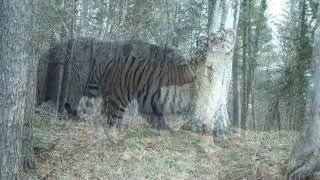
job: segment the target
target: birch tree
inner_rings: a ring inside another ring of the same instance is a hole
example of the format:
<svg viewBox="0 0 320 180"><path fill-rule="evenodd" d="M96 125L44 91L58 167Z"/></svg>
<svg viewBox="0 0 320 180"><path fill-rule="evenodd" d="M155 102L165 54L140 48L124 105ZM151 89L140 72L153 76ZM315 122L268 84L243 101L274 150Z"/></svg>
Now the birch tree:
<svg viewBox="0 0 320 180"><path fill-rule="evenodd" d="M27 147L32 148L24 143L26 132L25 128L31 128L30 126L26 126L25 121L27 108L26 104L28 100L26 97L27 93L28 69L32 59L32 50L30 46L32 25L32 0L1 0L0 3L0 83L0 164L0 179L21 179L21 175L23 158L27 158L28 154L22 149ZM25 140L30 140L27 136Z"/></svg>
<svg viewBox="0 0 320 180"><path fill-rule="evenodd" d="M236 32L239 13L240 0L209 0L209 20L208 24L209 30L209 44L206 61L204 66L200 68L197 81L198 96L195 107L195 119L196 117L198 127L205 133L212 133L216 141L227 131L231 124L227 112L227 101L229 86L231 82L232 66L232 60L233 52L236 36Z"/></svg>
<svg viewBox="0 0 320 180"><path fill-rule="evenodd" d="M315 172L320 170L320 109L320 26L318 25L317 29L314 36L315 40L315 44L313 52L313 60L315 69L314 78L314 94L312 110L312 115L311 115L304 135L298 146L292 155L290 164L289 165L289 177L292 179L312 179L315 174ZM320 19L320 17L317 18Z"/></svg>

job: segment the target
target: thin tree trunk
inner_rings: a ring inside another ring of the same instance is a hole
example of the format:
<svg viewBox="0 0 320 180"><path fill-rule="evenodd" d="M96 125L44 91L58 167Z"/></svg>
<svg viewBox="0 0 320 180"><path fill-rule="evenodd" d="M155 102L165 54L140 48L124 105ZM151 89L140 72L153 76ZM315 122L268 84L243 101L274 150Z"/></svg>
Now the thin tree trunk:
<svg viewBox="0 0 320 180"><path fill-rule="evenodd" d="M305 119L306 98L305 94L306 90L307 82L305 75L307 69L307 65L311 58L309 54L310 52L307 51L309 47L309 41L310 41L307 34L307 27L306 23L307 19L306 10L307 12L307 7L306 0L301 0L303 1L300 1L299 5L301 9L301 16L299 32L299 44L297 50L297 54L295 72L296 76L294 78L295 82L296 90L295 94L296 98L295 106L297 107L294 115L295 125L296 128L299 129L299 127L303 126Z"/></svg>
<svg viewBox="0 0 320 180"><path fill-rule="evenodd" d="M266 0L261 0L260 9L256 25L256 28L254 32L255 34L253 44L254 44L253 51L252 59L251 64L251 81L252 79L251 88L251 115L253 124L253 128L256 130L257 129L256 125L255 108L255 83L256 85L255 78L255 74L257 63L259 48L260 45L259 42L261 34L260 33L261 30L264 17L264 14L267 8L267 5Z"/></svg>
<svg viewBox="0 0 320 180"><path fill-rule="evenodd" d="M23 148L30 148L29 146L25 146L26 142L29 138L24 139L23 136L28 130L23 131L23 128L31 128L30 126L26 126L25 120L26 116L26 103L29 99L26 97L27 93L28 69L30 63L33 57L30 44L31 40L32 20L32 7L31 0L27 0L23 1L19 0L2 0L0 4L0 60L1 64L0 69L0 123L0 179L21 179L22 163L24 160L24 152Z"/></svg>
<svg viewBox="0 0 320 180"><path fill-rule="evenodd" d="M247 39L248 37L247 46L248 50L247 63L247 79L246 77L247 82L246 83L247 87L247 91L246 95L248 116L251 114L249 114L249 110L253 110L252 109L252 105L251 103L252 97L252 80L253 82L252 75L252 48L251 43L252 35L251 22L249 22L247 27ZM248 14L249 12L249 17L251 17L251 0L249 0L249 7ZM249 103L250 105L250 109L249 108ZM251 120L253 120L252 118L251 116ZM250 126L249 126L250 128L252 127ZM247 118L248 120L248 117Z"/></svg>
<svg viewBox="0 0 320 180"><path fill-rule="evenodd" d="M265 118L265 122L263 130L265 131L269 131L278 128L280 131L281 127L281 123L279 107L279 97L274 97L270 103L268 107L268 111L266 116ZM279 124L276 124L277 123Z"/></svg>
<svg viewBox="0 0 320 180"><path fill-rule="evenodd" d="M247 32L248 40L248 64L247 83L247 91L248 89L247 98L247 103L250 104L252 127L255 131L256 129L254 102L254 92L253 86L254 88L254 84L255 60L255 55L254 57L255 49L257 47L253 47L253 32L251 27L252 27L253 24L250 20L248 23L248 34ZM248 0L248 17L252 17L253 2L252 0Z"/></svg>
<svg viewBox="0 0 320 180"><path fill-rule="evenodd" d="M70 40L66 50L65 48L66 57L64 65L59 65L59 83L58 100L57 98L58 106L58 110L60 110L64 109L65 103L66 102L68 97L65 96L70 94L70 89L69 87L70 83L72 66L74 62L73 61L73 49L74 51L73 44L73 40ZM72 2L68 4L66 4L65 9L65 11L70 11L72 12L71 16L71 20L67 22L67 26L69 34L67 38L74 39L74 32L75 20L76 6L75 7L76 0L72 0Z"/></svg>
<svg viewBox="0 0 320 180"><path fill-rule="evenodd" d="M130 26L130 30L129 39L132 39L141 38L141 35L142 27L141 27L143 15L144 9L145 4L146 6L146 2L143 1L145 0L134 0L133 7L132 11L130 12L133 14L129 15Z"/></svg>
<svg viewBox="0 0 320 180"><path fill-rule="evenodd" d="M246 124L248 108L248 101L247 97L248 92L247 87L247 54L248 44L247 37L248 29L246 20L243 21L246 21L242 24L243 28L242 33L243 31L242 40L242 46L243 51L242 56L242 89L241 108L241 119L240 126L242 129L246 129ZM246 13L247 6L247 2L248 1L244 0L243 3L244 12Z"/></svg>
<svg viewBox="0 0 320 180"><path fill-rule="evenodd" d="M233 125L235 127L239 127L240 120L239 118L240 102L239 97L240 99L239 92L239 82L238 65L238 57L237 50L235 47L234 57L233 55L232 72L232 95L233 93L232 100L232 107ZM237 46L237 43L236 44Z"/></svg>

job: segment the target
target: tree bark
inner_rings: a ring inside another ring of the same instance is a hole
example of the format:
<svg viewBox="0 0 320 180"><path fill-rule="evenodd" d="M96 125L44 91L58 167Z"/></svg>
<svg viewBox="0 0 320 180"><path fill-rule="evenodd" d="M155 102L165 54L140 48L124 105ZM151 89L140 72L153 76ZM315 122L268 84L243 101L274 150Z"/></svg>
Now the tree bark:
<svg viewBox="0 0 320 180"><path fill-rule="evenodd" d="M306 121L305 115L306 103L306 90L307 92L308 81L305 76L308 69L308 65L312 59L311 47L310 40L308 36L307 18L307 5L306 0L300 0L299 3L299 7L301 11L300 18L299 30L299 34L297 50L296 65L294 71L294 79L295 99L295 105L296 109L294 112L294 125L296 129L298 129L303 126L305 119Z"/></svg>
<svg viewBox="0 0 320 180"><path fill-rule="evenodd" d="M267 114L265 120L265 124L263 130L265 131L269 131L277 129L280 131L281 129L281 118L279 108L279 97L277 96L275 96L271 101L268 108Z"/></svg>
<svg viewBox="0 0 320 180"><path fill-rule="evenodd" d="M209 14L211 14L211 22L207 23L210 25L209 30L209 44L205 66L201 68L198 74L198 78L196 83L198 96L195 107L195 119L197 120L198 126L204 133L213 133L214 140L223 139L223 135L229 130L231 124L227 112L227 100L229 87L231 82L232 68L232 60L233 52L236 36L236 30L238 18L240 1L236 0L215 0L217 1L210 0L212 9L209 9Z"/></svg>
<svg viewBox="0 0 320 180"><path fill-rule="evenodd" d="M128 15L130 26L129 39L134 39L141 38L142 32L142 19L147 17L144 17L145 11L147 11L146 7L148 7L145 0L134 0L133 3L133 7Z"/></svg>
<svg viewBox="0 0 320 180"><path fill-rule="evenodd" d="M36 101L36 85L37 73L36 69L37 69L38 60L40 57L38 51L38 43L39 25L37 16L39 11L38 10L39 0L32 0L32 11L33 17L31 22L32 24L32 29L30 33L31 38L30 42L28 46L33 48L29 50L32 56L32 59L28 65L27 80L27 86L28 94L26 98L26 105L24 121L23 128L23 140L22 144L23 152L23 157L22 162L24 169L31 169L35 168L35 164L33 156L33 148L32 143L33 134L32 129L33 125L34 113Z"/></svg>
<svg viewBox="0 0 320 180"><path fill-rule="evenodd" d="M242 58L242 87L241 106L241 119L240 126L242 129L246 129L246 125L248 109L248 101L247 76L247 67L248 69L247 62L247 56L248 42L247 38L248 34L248 25L247 20L244 20L243 24L242 25L243 30L241 31L243 32L242 39L242 47L243 45L242 51L243 49ZM244 0L243 3L243 9L244 7L243 13L245 13L245 17L248 10L247 9L247 0Z"/></svg>
<svg viewBox="0 0 320 180"><path fill-rule="evenodd" d="M248 22L247 37L248 35L248 62L247 81L247 91L248 89L247 96L247 102L248 106L250 104L252 126L249 127L251 127L255 130L256 130L255 119L254 99L254 78L255 66L254 52L253 41L252 39L254 38L252 28L253 24L250 19ZM253 5L254 2L252 0L248 0L248 17L252 17ZM247 110L248 110L249 113L249 107Z"/></svg>
<svg viewBox="0 0 320 180"><path fill-rule="evenodd" d="M297 147L292 154L291 159L289 166L289 179L308 179L317 178L313 176L320 177L320 173L316 174L316 172L320 170L320 130L319 132L320 126L320 27L318 26L314 36L315 40L315 44L313 52L313 59L315 68L314 81L314 94L312 112L312 116L311 116L305 132L304 135L299 142L300 142ZM318 19L320 18L318 15Z"/></svg>
<svg viewBox="0 0 320 180"><path fill-rule="evenodd" d="M0 0L0 60L1 64L0 69L0 123L0 179L20 179L21 177L22 165L24 150L22 149L27 147L23 141L28 139L22 138L26 131L22 128L32 128L29 126L25 126L26 110L27 94L28 68L33 57L30 44L31 40L32 20L32 0Z"/></svg>
<svg viewBox="0 0 320 180"><path fill-rule="evenodd" d="M239 81L238 62L238 57L237 50L235 50L233 58L232 69L232 112L233 126L235 127L239 127L240 119L239 113L240 111L240 106L239 85ZM235 49L237 49L237 42L236 45Z"/></svg>

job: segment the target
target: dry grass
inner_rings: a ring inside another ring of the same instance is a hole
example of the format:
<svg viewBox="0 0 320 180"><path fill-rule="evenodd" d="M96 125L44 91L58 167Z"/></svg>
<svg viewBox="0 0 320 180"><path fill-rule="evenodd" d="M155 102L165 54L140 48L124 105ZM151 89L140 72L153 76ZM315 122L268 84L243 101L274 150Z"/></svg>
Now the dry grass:
<svg viewBox="0 0 320 180"><path fill-rule="evenodd" d="M191 132L178 130L172 133L153 130L143 125L132 129L110 129L105 133L96 123L82 122L61 121L54 123L50 126L36 122L35 135L35 145L37 165L35 171L28 174L31 179L63 179L67 180L80 179L285 179L291 147L296 135L288 132L274 133L255 133L247 131L245 137L240 137L236 132L228 138L229 148L223 149L213 144L212 137L196 134Z"/></svg>

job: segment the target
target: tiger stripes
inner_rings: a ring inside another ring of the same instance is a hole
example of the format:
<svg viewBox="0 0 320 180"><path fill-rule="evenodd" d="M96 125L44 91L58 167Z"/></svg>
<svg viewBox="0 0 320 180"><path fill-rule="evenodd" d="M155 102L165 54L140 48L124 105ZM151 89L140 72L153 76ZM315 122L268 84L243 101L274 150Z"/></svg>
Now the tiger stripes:
<svg viewBox="0 0 320 180"><path fill-rule="evenodd" d="M92 39L81 38L70 40L66 43L55 46L53 51L51 49L39 64L38 83L38 98L40 101L52 99L54 101L58 101L59 107L68 107L70 112L74 112L78 107L81 96L86 96L92 98L103 97L103 111L107 116L109 124L113 125L120 126L125 110L129 103L135 100L138 102L138 108L148 120L153 127L160 129L169 129L163 117L164 105L161 101L173 98L167 98L167 93L162 96L161 87L181 86L188 83L192 83L195 77L188 63L179 51L171 48L163 47L141 41L123 41L105 42ZM54 75L60 72L63 73L61 78L64 82L60 82ZM61 95L57 95L58 91L60 85ZM70 56L66 52L74 52ZM66 51L70 46L72 50ZM69 69L64 72L63 69ZM56 88L51 91L50 88ZM61 67L62 71L57 68Z"/></svg>
<svg viewBox="0 0 320 180"><path fill-rule="evenodd" d="M144 113L145 116L148 116L148 120L152 127L159 129L169 129L169 128L164 119L162 105L160 102L161 94L161 87L175 85L180 85L192 82L193 81L189 67L186 65L176 65L172 62L161 61L145 58L137 58L133 56L121 56L97 65L92 71L89 76L85 93L88 97L96 97L100 94L102 95L104 106L104 112L107 116L109 124L119 126L121 125L122 119L126 108L133 100L137 100L139 111Z"/></svg>

